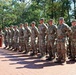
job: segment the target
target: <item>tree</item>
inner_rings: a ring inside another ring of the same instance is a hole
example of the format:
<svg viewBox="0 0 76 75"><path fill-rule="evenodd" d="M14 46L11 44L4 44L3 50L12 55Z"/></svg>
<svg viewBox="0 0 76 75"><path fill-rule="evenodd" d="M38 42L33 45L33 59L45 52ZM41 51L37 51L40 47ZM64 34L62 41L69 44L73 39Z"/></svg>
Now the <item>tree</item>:
<svg viewBox="0 0 76 75"><path fill-rule="evenodd" d="M18 24L24 21L24 20L25 19L21 18L26 6L26 4L24 3L20 3L14 0L10 0L6 2L5 0L4 1L0 1L1 4L0 5L1 5L0 10L1 8L0 12L1 18L0 19L0 23L2 27L6 26L10 26L11 24L15 24L13 25ZM8 2L8 3L7 4L7 2Z"/></svg>
<svg viewBox="0 0 76 75"><path fill-rule="evenodd" d="M63 17L64 17L66 22L69 24L72 17L73 16L75 16L76 19L76 0L70 1L72 0L28 0L30 1L22 0L0 0L0 25L2 28L6 26L9 26L13 24L13 25L17 25L21 23L25 23L26 21L29 22L30 25L31 21L36 21L37 25L39 20L39 19L43 17L45 18L45 22L46 22L51 18L53 18L57 24L58 22L58 18L62 16ZM72 2L74 5L74 12L73 10L72 8L71 10L71 6ZM73 11L73 13L70 14L71 11Z"/></svg>
<svg viewBox="0 0 76 75"><path fill-rule="evenodd" d="M74 6L74 14L76 20L76 0L73 0Z"/></svg>

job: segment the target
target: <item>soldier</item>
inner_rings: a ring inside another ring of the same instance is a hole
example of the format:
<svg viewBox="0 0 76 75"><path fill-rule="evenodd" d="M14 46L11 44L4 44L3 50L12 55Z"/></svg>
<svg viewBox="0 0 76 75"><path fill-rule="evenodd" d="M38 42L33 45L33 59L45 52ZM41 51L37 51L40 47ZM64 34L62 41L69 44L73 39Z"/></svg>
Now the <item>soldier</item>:
<svg viewBox="0 0 76 75"><path fill-rule="evenodd" d="M25 30L22 23L20 24L19 33L19 52L21 52L25 49L23 48L24 46L24 36Z"/></svg>
<svg viewBox="0 0 76 75"><path fill-rule="evenodd" d="M36 47L37 43L38 33L38 29L35 25L37 24L33 21L31 24L31 45L32 53L30 55L32 56L36 54L37 54L37 45Z"/></svg>
<svg viewBox="0 0 76 75"><path fill-rule="evenodd" d="M66 58L66 54L67 44L67 35L70 35L70 31L71 31L70 27L66 24L64 22L64 18L62 17L59 18L59 23L57 31L57 50L58 58L57 62L60 63L61 63L65 62Z"/></svg>
<svg viewBox="0 0 76 75"><path fill-rule="evenodd" d="M49 58L48 56L47 60L52 60L52 57L55 58L55 47L54 49L56 42L55 42L57 31L57 26L55 24L54 26L53 19L50 19L49 22L49 24L47 32L47 49L49 53Z"/></svg>
<svg viewBox="0 0 76 75"><path fill-rule="evenodd" d="M10 49L11 47L11 34L10 27L7 28L8 34L7 32L7 37L8 43L7 41L8 45L8 48L6 49Z"/></svg>
<svg viewBox="0 0 76 75"><path fill-rule="evenodd" d="M10 33L11 43L10 42L11 49L10 47L11 50L14 49L14 34L15 30L14 32L14 26L12 24L10 27L11 35Z"/></svg>
<svg viewBox="0 0 76 75"><path fill-rule="evenodd" d="M46 32L48 28L47 27L44 23L44 19L42 17L42 20L41 18L39 22L41 23L38 25L39 34L38 37L39 45L40 57L39 55L40 58L44 56L46 51L46 46L45 42Z"/></svg>
<svg viewBox="0 0 76 75"><path fill-rule="evenodd" d="M18 49L19 45L19 33L18 26L14 26L14 51L17 51L19 48Z"/></svg>
<svg viewBox="0 0 76 75"><path fill-rule="evenodd" d="M24 25L25 30L24 31L24 48L25 46L23 54L24 53L28 53L29 51L29 43L30 45L29 41L30 41L31 30L28 26L28 25L27 21Z"/></svg>
<svg viewBox="0 0 76 75"><path fill-rule="evenodd" d="M5 46L4 49L6 49L8 45L8 31L6 26L4 29L4 42Z"/></svg>
<svg viewBox="0 0 76 75"><path fill-rule="evenodd" d="M72 32L71 41L72 39L71 44L71 56L72 54L71 60L75 61L76 51L76 20L73 20L72 23L72 27L71 28Z"/></svg>

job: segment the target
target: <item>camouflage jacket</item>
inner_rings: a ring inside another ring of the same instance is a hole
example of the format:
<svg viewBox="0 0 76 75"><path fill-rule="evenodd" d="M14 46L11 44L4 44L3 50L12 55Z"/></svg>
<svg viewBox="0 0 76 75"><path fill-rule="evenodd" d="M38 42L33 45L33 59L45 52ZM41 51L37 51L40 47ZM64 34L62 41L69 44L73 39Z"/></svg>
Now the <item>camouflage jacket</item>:
<svg viewBox="0 0 76 75"><path fill-rule="evenodd" d="M49 26L51 25L48 26L47 35L47 40L55 40L57 32L57 27L58 26L54 25Z"/></svg>
<svg viewBox="0 0 76 75"><path fill-rule="evenodd" d="M24 33L24 37L27 38L29 38L31 34L31 30L28 26L26 27L25 28Z"/></svg>
<svg viewBox="0 0 76 75"><path fill-rule="evenodd" d="M8 37L8 31L6 30L4 30L4 39L7 39Z"/></svg>
<svg viewBox="0 0 76 75"><path fill-rule="evenodd" d="M19 30L17 29L15 29L14 34L14 39L18 39L19 35Z"/></svg>
<svg viewBox="0 0 76 75"><path fill-rule="evenodd" d="M72 32L72 34L71 38L76 40L76 26L72 26L71 28Z"/></svg>
<svg viewBox="0 0 76 75"><path fill-rule="evenodd" d="M57 31L57 38L60 39L65 38L70 35L71 31L70 27L66 24L65 23L63 24L58 26Z"/></svg>
<svg viewBox="0 0 76 75"><path fill-rule="evenodd" d="M9 41L11 37L11 31L9 29L7 34Z"/></svg>
<svg viewBox="0 0 76 75"><path fill-rule="evenodd" d="M10 37L13 38L14 36L14 32L16 31L12 28L11 30L10 28L11 33Z"/></svg>
<svg viewBox="0 0 76 75"><path fill-rule="evenodd" d="M20 28L19 29L19 38L24 38L25 31L24 27Z"/></svg>
<svg viewBox="0 0 76 75"><path fill-rule="evenodd" d="M41 39L44 38L44 40L47 32L47 28L48 29L46 25L44 24L41 25L40 23L38 26L39 34L39 36Z"/></svg>
<svg viewBox="0 0 76 75"><path fill-rule="evenodd" d="M39 32L38 33L38 29L35 25L34 27L31 27L31 39L33 40L37 37Z"/></svg>

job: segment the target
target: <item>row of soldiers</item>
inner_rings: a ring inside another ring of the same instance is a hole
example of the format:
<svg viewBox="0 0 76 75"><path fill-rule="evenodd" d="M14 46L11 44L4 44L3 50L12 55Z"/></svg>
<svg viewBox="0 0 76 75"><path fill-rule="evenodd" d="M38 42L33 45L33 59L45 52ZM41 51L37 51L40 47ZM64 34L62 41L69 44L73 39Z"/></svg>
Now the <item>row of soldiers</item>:
<svg viewBox="0 0 76 75"><path fill-rule="evenodd" d="M63 17L60 17L59 20L59 24L58 26L54 24L53 19L51 19L48 21L48 25L47 26L44 22L44 20L42 17L39 21L40 25L39 23L38 27L36 27L36 23L34 21L32 22L30 27L29 27L27 22L24 24L20 24L19 28L18 26L15 26L5 27L4 32L4 40L5 48L9 48L10 50L17 51L21 52L26 54L26 53L30 52L30 55L33 55L31 56L39 54L39 56L37 57L41 58L45 56L47 54L49 55L47 59L45 60L52 60L56 58L57 56L57 60L56 62L60 63L61 61L61 63L66 61L66 55L69 55L69 57L71 60L75 60L76 52L76 33L75 35L76 31L76 20L73 20L72 22L72 26L70 27L66 24Z"/></svg>

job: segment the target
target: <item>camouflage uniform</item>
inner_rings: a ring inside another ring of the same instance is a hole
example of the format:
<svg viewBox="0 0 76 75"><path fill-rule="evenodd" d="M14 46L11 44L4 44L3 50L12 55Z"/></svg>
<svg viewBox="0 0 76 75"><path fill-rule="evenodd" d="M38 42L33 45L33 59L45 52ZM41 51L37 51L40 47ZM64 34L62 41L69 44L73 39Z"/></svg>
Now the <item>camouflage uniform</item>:
<svg viewBox="0 0 76 75"><path fill-rule="evenodd" d="M11 41L10 45L13 50L14 48L14 33L15 31L12 25L10 28L11 34L10 35Z"/></svg>
<svg viewBox="0 0 76 75"><path fill-rule="evenodd" d="M67 35L69 35L70 31L70 29L68 25L64 23L63 24L58 26L57 33L57 48L58 60L59 62L63 61L64 63L66 56L65 55L67 47L67 41L66 43L67 39Z"/></svg>
<svg viewBox="0 0 76 75"><path fill-rule="evenodd" d="M20 23L19 34L19 51L23 51L24 50L23 46L24 48L24 36L25 30L22 23L21 25Z"/></svg>
<svg viewBox="0 0 76 75"><path fill-rule="evenodd" d="M57 28L55 25L50 25L48 26L47 35L47 49L49 53L49 58L47 59L52 59L52 57L55 57L55 47L56 41L55 43L56 39L55 41L56 38Z"/></svg>
<svg viewBox="0 0 76 75"><path fill-rule="evenodd" d="M11 48L11 34L10 27L7 28L8 31L7 36L8 44L8 48Z"/></svg>
<svg viewBox="0 0 76 75"><path fill-rule="evenodd" d="M31 33L31 31L29 27L28 28L28 23L25 23L24 26L25 30L24 31L24 48L25 46L24 51L25 49L24 53L30 52L29 51L29 42L30 38L29 40Z"/></svg>
<svg viewBox="0 0 76 75"><path fill-rule="evenodd" d="M31 26L31 48L33 52L31 55L33 55L37 53L37 45L36 47L37 43L38 33L38 29L35 25L35 22L31 22L33 23L30 25L34 24L34 26Z"/></svg>
<svg viewBox="0 0 76 75"><path fill-rule="evenodd" d="M72 60L75 60L76 52L76 25L71 27L72 32L71 41L72 39L71 44L71 48ZM75 21L76 23L76 20Z"/></svg>
<svg viewBox="0 0 76 75"><path fill-rule="evenodd" d="M14 49L17 50L19 49L19 31L17 26L15 26L14 31Z"/></svg>
<svg viewBox="0 0 76 75"><path fill-rule="evenodd" d="M45 40L47 28L47 26L43 23L44 24L39 24L38 27L39 33L38 37L39 45L39 50L41 54L40 58L41 57L45 55L46 47Z"/></svg>
<svg viewBox="0 0 76 75"><path fill-rule="evenodd" d="M8 32L7 27L5 27L4 32L4 39L5 49L8 45Z"/></svg>

